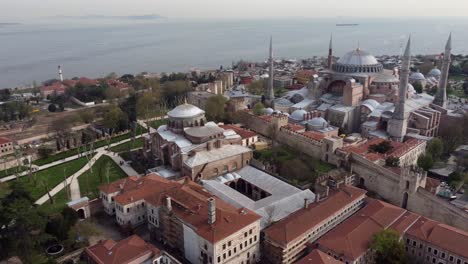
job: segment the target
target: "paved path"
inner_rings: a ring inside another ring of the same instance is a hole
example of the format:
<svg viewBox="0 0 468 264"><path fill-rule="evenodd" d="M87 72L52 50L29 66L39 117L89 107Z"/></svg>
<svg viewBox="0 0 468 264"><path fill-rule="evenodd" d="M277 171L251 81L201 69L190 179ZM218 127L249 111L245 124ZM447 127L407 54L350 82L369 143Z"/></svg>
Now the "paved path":
<svg viewBox="0 0 468 264"><path fill-rule="evenodd" d="M95 154L93 158L84 166L78 171L57 185L49 192L50 196L54 196L65 188L65 186L70 185L71 200L75 200L81 198L81 196L78 178L80 176L91 168L98 159L104 155L108 156L129 176L135 175L139 175L130 165L121 158L118 154L108 150L106 145L95 150ZM51 163L38 167L38 171L46 169L84 156L83 154L79 155L76 155ZM41 205L49 200L49 195L46 193L35 202L35 204ZM130 138L111 144L110 148L130 141ZM17 177L14 175L0 179L2 182L11 180ZM140 125L147 128L146 124L139 121ZM19 175L20 177L28 174L28 172L24 172ZM143 136L143 134L136 137L139 138Z"/></svg>

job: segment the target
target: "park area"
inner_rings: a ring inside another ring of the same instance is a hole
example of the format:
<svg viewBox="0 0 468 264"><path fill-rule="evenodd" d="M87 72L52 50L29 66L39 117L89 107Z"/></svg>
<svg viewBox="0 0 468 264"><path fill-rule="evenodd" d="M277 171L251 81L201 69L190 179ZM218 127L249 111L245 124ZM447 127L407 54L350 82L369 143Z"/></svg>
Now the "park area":
<svg viewBox="0 0 468 264"><path fill-rule="evenodd" d="M270 149L258 150L254 152L254 158L262 162L272 169L274 173L277 173L278 175L294 184L298 185L313 184L319 175L330 171L336 168L335 166L314 158L302 153L298 153L294 150L284 146L277 146Z"/></svg>

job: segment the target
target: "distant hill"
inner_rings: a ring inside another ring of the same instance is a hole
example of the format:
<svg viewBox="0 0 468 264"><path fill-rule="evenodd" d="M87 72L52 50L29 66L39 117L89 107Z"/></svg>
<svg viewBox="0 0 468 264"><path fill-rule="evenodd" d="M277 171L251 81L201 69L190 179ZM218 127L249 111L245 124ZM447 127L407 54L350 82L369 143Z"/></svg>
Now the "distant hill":
<svg viewBox="0 0 468 264"><path fill-rule="evenodd" d="M152 20L161 19L166 18L157 14L149 14L145 15L141 15L121 16L116 16L96 15L76 16L58 16L58 18L82 19L116 19L137 20Z"/></svg>
<svg viewBox="0 0 468 264"><path fill-rule="evenodd" d="M21 23L0 23L0 27L5 26L19 25Z"/></svg>

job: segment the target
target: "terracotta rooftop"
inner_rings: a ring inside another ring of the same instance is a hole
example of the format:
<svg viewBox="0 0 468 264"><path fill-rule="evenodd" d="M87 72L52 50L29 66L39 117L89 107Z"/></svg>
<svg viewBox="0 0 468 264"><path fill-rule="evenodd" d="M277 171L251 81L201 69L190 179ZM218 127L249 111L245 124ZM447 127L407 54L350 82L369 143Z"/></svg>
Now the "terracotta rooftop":
<svg viewBox="0 0 468 264"><path fill-rule="evenodd" d="M377 145L387 140L380 138L373 138L373 139L366 141L359 145L353 145L347 146L343 148L344 151L351 152L362 156L372 161L375 161L381 159L386 159L386 157L400 157L407 153L411 150L420 145L424 143L424 141L419 139L411 138L403 142L390 141L392 148L386 153L377 153L373 152L369 149L371 145Z"/></svg>
<svg viewBox="0 0 468 264"><path fill-rule="evenodd" d="M0 137L0 144L4 144L12 142L9 138L4 137Z"/></svg>
<svg viewBox="0 0 468 264"><path fill-rule="evenodd" d="M399 230L406 230L412 224L410 219L416 220L412 214L408 215L406 210L375 199L367 198L368 202L365 207L357 212L352 216L336 227L317 241L319 245L332 251L336 254L344 257L349 260L355 260L365 253L369 248L371 242L374 235L383 230L390 227Z"/></svg>
<svg viewBox="0 0 468 264"><path fill-rule="evenodd" d="M250 130L245 129L234 125L220 125L219 127L223 128L223 129L227 130L231 129L239 135L244 139L253 137L257 135L256 133Z"/></svg>
<svg viewBox="0 0 468 264"><path fill-rule="evenodd" d="M415 237L421 240L426 241L436 246L463 257L468 258L468 232L458 229L424 217L421 217L415 224L408 229L406 233L411 236Z"/></svg>
<svg viewBox="0 0 468 264"><path fill-rule="evenodd" d="M212 242L220 240L236 232L240 229L255 222L261 218L261 217L252 211L247 209L238 209L231 205L212 195L201 186L192 181L187 178L184 183L173 181L160 177L155 174L151 174L143 177L120 180L110 184L100 186L100 190L107 193L113 193L119 191L122 185L123 191L114 197L115 202L123 205L138 201L143 199L147 202L157 207L165 205L166 197L170 197L172 201L172 210L179 218L193 227L195 232L205 239ZM214 198L216 205L216 220L214 224L208 225L208 198Z"/></svg>
<svg viewBox="0 0 468 264"><path fill-rule="evenodd" d="M98 244L89 247L85 249L86 254L97 263L102 264L122 264L131 263L138 258L146 258L145 261L151 259L160 255L160 250L151 244L147 243L137 235L134 235L117 242L111 239L99 242Z"/></svg>
<svg viewBox="0 0 468 264"><path fill-rule="evenodd" d="M65 86L61 83L57 81L48 86L43 86L39 88L41 92L42 91L65 91Z"/></svg>
<svg viewBox="0 0 468 264"><path fill-rule="evenodd" d="M341 264L344 263L340 261L335 259L327 254L317 249L314 249L313 251L295 263L296 264Z"/></svg>
<svg viewBox="0 0 468 264"><path fill-rule="evenodd" d="M332 215L339 211L344 207L365 196L366 191L352 186L342 186L339 190L329 194L328 198L317 203L312 203L306 208L301 209L291 214L287 217L265 229L264 228L265 237L269 240L285 245L290 242L302 236L321 222Z"/></svg>
<svg viewBox="0 0 468 264"><path fill-rule="evenodd" d="M441 183L441 181L430 177L426 177L426 182L425 189L430 192L434 194L436 194L436 190L437 188Z"/></svg>
<svg viewBox="0 0 468 264"><path fill-rule="evenodd" d="M294 132L303 131L305 130L305 127L300 125L293 124L289 124L283 127L286 129Z"/></svg>
<svg viewBox="0 0 468 264"><path fill-rule="evenodd" d="M325 135L324 134L312 131L307 131L302 133L300 133L304 136L311 139L315 140L320 141L325 138Z"/></svg>

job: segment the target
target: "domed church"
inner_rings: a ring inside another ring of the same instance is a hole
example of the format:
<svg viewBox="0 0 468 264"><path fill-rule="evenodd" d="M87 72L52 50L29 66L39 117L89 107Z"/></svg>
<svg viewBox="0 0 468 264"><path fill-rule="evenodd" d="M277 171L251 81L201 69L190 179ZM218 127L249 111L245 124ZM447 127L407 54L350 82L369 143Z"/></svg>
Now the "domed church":
<svg viewBox="0 0 468 264"><path fill-rule="evenodd" d="M330 38L330 42L327 67L316 75L307 86L300 90L288 93L284 98L276 99L273 103L274 109L285 112L285 99L290 100L291 104L288 112L293 113L299 110L306 111L314 116L324 117L330 125L340 127L345 133L362 132L366 136L383 137L400 139L408 133L431 137L436 135L440 118L446 103L446 80L448 73L447 61L444 62L444 69L431 71L431 74L440 79L438 91L436 98L425 93L417 94L414 88L410 83L414 81L425 81L424 76L418 72L411 74L408 69L411 64L410 53L402 57L403 65L400 69L384 69L383 65L370 53L360 48L355 49L348 52L334 62L332 43ZM406 126L399 128L404 131L395 136L396 131L388 128L397 111L405 111L405 120ZM291 102L294 95L299 93L304 99L299 102ZM445 54L450 54L451 46L451 38L448 39ZM410 48L410 43L408 43L407 52Z"/></svg>

